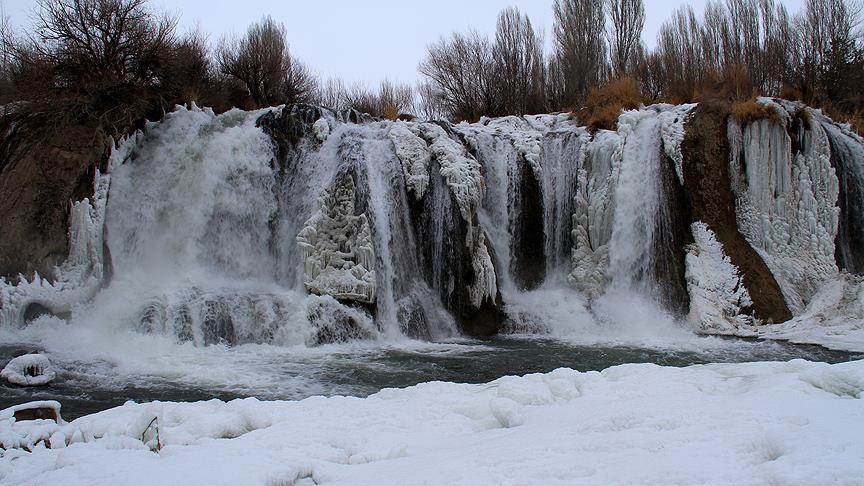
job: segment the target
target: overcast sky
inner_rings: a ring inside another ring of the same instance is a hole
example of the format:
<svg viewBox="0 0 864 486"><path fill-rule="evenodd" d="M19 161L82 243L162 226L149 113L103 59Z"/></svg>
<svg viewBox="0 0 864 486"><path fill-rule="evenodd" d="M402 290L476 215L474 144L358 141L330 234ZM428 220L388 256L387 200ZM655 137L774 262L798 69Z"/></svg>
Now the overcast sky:
<svg viewBox="0 0 864 486"><path fill-rule="evenodd" d="M250 23L268 14L286 25L292 52L323 77L338 75L348 83L357 81L374 84L386 76L394 80L412 83L419 78L415 67L424 55L426 45L454 31L465 31L470 28L489 33L494 32L497 13L506 6L514 5L528 15L536 29L542 29L550 38L553 21L552 0L436 0L420 2L405 0L370 0L364 1L310 0L300 1L278 0L149 0L155 8L179 14L181 30L194 29L196 25L215 42L224 33L243 32ZM700 15L705 1L646 1L646 25L643 37L649 46L653 46L660 26L674 9L689 2ZM19 28L29 25L36 0L0 0L13 24ZM804 0L785 0L790 13L797 12Z"/></svg>

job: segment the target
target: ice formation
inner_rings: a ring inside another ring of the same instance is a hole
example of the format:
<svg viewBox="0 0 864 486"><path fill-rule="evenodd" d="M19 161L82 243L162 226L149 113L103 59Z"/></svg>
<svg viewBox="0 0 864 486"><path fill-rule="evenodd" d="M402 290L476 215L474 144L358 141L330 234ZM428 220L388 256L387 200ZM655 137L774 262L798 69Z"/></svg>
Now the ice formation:
<svg viewBox="0 0 864 486"><path fill-rule="evenodd" d="M305 286L312 293L332 296L338 299L351 300L366 303L374 303L376 287L375 254L370 228L365 214L355 215L355 184L352 176L345 174L336 181L333 187L322 196L320 211L307 221L296 238L305 258Z"/></svg>
<svg viewBox="0 0 864 486"><path fill-rule="evenodd" d="M693 328L700 332L715 334L742 334L744 327L753 324L753 319L742 312L752 304L747 290L743 285L743 279L737 267L733 265L712 231L703 222L696 222L691 225L694 242L690 247L686 256L686 279L691 301L688 321Z"/></svg>
<svg viewBox="0 0 864 486"><path fill-rule="evenodd" d="M393 142L395 153L401 161L407 187L413 194L416 200L422 200L429 182L429 168L431 157L428 146L424 140L410 130L406 123L394 123L387 134Z"/></svg>
<svg viewBox="0 0 864 486"><path fill-rule="evenodd" d="M418 124L417 128L421 135L429 144L430 151L440 165L440 172L447 182L456 199L462 217L470 225L477 210L480 206L484 196L484 187L480 164L466 151L464 146L455 140L440 126L434 123L427 122Z"/></svg>
<svg viewBox="0 0 864 486"><path fill-rule="evenodd" d="M754 328L753 332L764 338L781 339L799 343L814 343L831 348L864 353L864 277L843 272L837 275L827 281L813 297L803 313L784 323Z"/></svg>
<svg viewBox="0 0 864 486"><path fill-rule="evenodd" d="M51 364L47 357L41 354L27 354L11 359L0 373L0 377L13 384L23 386L41 386L46 385L53 381L56 375L52 369Z"/></svg>
<svg viewBox="0 0 864 486"><path fill-rule="evenodd" d="M582 146L579 161L577 192L572 220L572 270L568 278L570 285L590 296L596 296L604 291L607 281L607 272L609 257L609 241L611 237L613 216L615 206L614 189L621 158L621 141L618 133L607 131L599 131L594 138Z"/></svg>
<svg viewBox="0 0 864 486"><path fill-rule="evenodd" d="M839 209L837 205L839 185L835 170L831 164L831 148L824 130L814 122L808 108L801 106L783 106L761 97L759 101L777 110L779 121L763 119L744 125L729 117L730 169L732 188L736 196L736 210L740 231L751 245L759 252L774 275L793 314L800 314L821 285L838 271L834 255L834 244L837 233ZM793 120L797 120L799 126L792 126Z"/></svg>
<svg viewBox="0 0 864 486"><path fill-rule="evenodd" d="M681 145L684 138L685 130L685 124L690 114L696 106L695 104L684 104L682 105L668 105L659 115L661 122L661 133L664 150L667 156L674 161L676 174L680 184L684 185L683 170L683 156L681 150Z"/></svg>

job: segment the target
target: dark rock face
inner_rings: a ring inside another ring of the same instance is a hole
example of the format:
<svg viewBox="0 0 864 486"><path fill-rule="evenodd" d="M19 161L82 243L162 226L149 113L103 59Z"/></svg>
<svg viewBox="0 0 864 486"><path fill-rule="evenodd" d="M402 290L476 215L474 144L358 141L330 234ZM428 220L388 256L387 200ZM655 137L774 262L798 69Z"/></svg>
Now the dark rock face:
<svg viewBox="0 0 864 486"><path fill-rule="evenodd" d="M304 136L312 131L312 126L321 116L321 108L309 105L290 105L285 107L280 111L270 111L258 118L257 124L274 142L277 153L277 159L281 164L286 161L291 150Z"/></svg>
<svg viewBox="0 0 864 486"><path fill-rule="evenodd" d="M661 297L666 308L681 316L688 312L690 299L685 278L686 269L685 262L686 254L683 249L694 241L690 229L691 217L684 188L680 185L676 175L673 161L664 154L662 158L661 193L667 196L661 204L667 206L661 209L657 230L654 235L655 240L653 246L658 251L653 260L655 275L662 293Z"/></svg>
<svg viewBox="0 0 864 486"><path fill-rule="evenodd" d="M437 291L445 308L452 312L462 332L472 336L490 336L497 333L504 319L500 294L496 296L496 301L484 300L479 309L472 304L468 289L474 282L475 277L469 250L466 246L469 226L461 216L456 200L440 173L440 165L434 160L430 168L430 185L422 202L413 204L412 215L425 279L429 286ZM475 223L474 232L479 230Z"/></svg>
<svg viewBox="0 0 864 486"><path fill-rule="evenodd" d="M744 283L753 301L752 312L760 319L777 323L789 320L792 316L774 277L762 259L741 234L737 225L735 199L729 180L729 147L727 131L728 105L714 102L704 102L699 104L687 125L682 147L685 190L693 221L703 221L715 234L727 254L743 275Z"/></svg>
<svg viewBox="0 0 864 486"><path fill-rule="evenodd" d="M50 420L58 422L60 417L59 417L55 408L51 407L32 407L28 408L20 408L14 412L14 417L16 421L39 420Z"/></svg>
<svg viewBox="0 0 864 486"><path fill-rule="evenodd" d="M0 226L2 233L0 240L0 276L14 280L19 273L29 275L35 272L53 279L53 269L65 260L68 253L68 216L71 202L92 196L95 171L106 152L107 139L96 127L95 123L86 121L61 127L41 115L32 115L21 120L0 119L0 187Z"/></svg>
<svg viewBox="0 0 864 486"><path fill-rule="evenodd" d="M44 316L54 316L62 319L67 320L71 317L71 313L67 312L63 312L57 313L44 305L37 302L31 302L25 309L23 313L23 320L25 323L29 323L34 320Z"/></svg>
<svg viewBox="0 0 864 486"><path fill-rule="evenodd" d="M543 211L543 196L539 181L526 160L519 160L519 187L517 198L515 202L517 217L511 220L511 233L513 237L513 273L518 287L527 290L534 289L542 283L545 277L546 261L544 237L545 233Z"/></svg>

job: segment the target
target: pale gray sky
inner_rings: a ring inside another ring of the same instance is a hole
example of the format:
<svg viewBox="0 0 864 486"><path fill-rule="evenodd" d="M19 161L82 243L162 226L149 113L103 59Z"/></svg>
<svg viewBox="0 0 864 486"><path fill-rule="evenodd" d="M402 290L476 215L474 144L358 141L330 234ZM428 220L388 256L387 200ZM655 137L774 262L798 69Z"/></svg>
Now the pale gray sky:
<svg viewBox="0 0 864 486"><path fill-rule="evenodd" d="M286 25L292 52L323 77L338 75L349 83L356 81L375 84L386 76L394 80L413 83L419 77L415 68L424 55L426 45L454 31L465 31L470 28L489 33L494 31L497 13L506 6L515 5L529 16L536 29L542 29L550 38L553 21L552 0L436 0L421 2L405 0L370 0L364 1L332 0L281 1L273 0L150 0L153 7L180 14L181 30L194 29L197 24L214 42L224 33L243 32L249 24L267 14ZM706 0L687 1L646 1L646 26L643 37L649 46L653 46L660 26L676 7L689 2L700 15ZM5 6L6 13L19 28L30 24L31 13L35 5L35 0L0 0ZM785 4L791 13L798 11L804 0L785 0Z"/></svg>

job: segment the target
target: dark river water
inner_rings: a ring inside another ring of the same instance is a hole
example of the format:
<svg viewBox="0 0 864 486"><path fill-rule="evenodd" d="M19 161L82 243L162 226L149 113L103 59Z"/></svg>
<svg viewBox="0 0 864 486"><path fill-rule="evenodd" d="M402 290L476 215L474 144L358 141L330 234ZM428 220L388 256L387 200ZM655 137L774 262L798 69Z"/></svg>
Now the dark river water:
<svg viewBox="0 0 864 486"><path fill-rule="evenodd" d="M775 342L706 338L708 345L690 349L604 345L578 345L562 341L532 337L499 337L489 340L464 340L438 344L424 343L381 345L334 346L301 351L268 346L242 346L237 349L219 349L213 361L200 365L212 372L198 379L200 372L147 372L138 374L123 370L115 364L94 359L86 361L51 356L57 379L46 387L27 388L0 384L0 409L29 400L56 400L62 403L62 415L67 420L122 404L126 401L192 401L216 398L225 400L253 396L263 399L300 399L315 395L343 395L366 396L383 388L404 387L435 380L468 383L487 382L503 376L547 372L563 366L581 371L599 370L625 363L652 363L671 366L682 366L718 362L775 361L801 359L833 363L863 358L858 355L818 347ZM0 365L5 365L8 360L35 347L0 345Z"/></svg>

